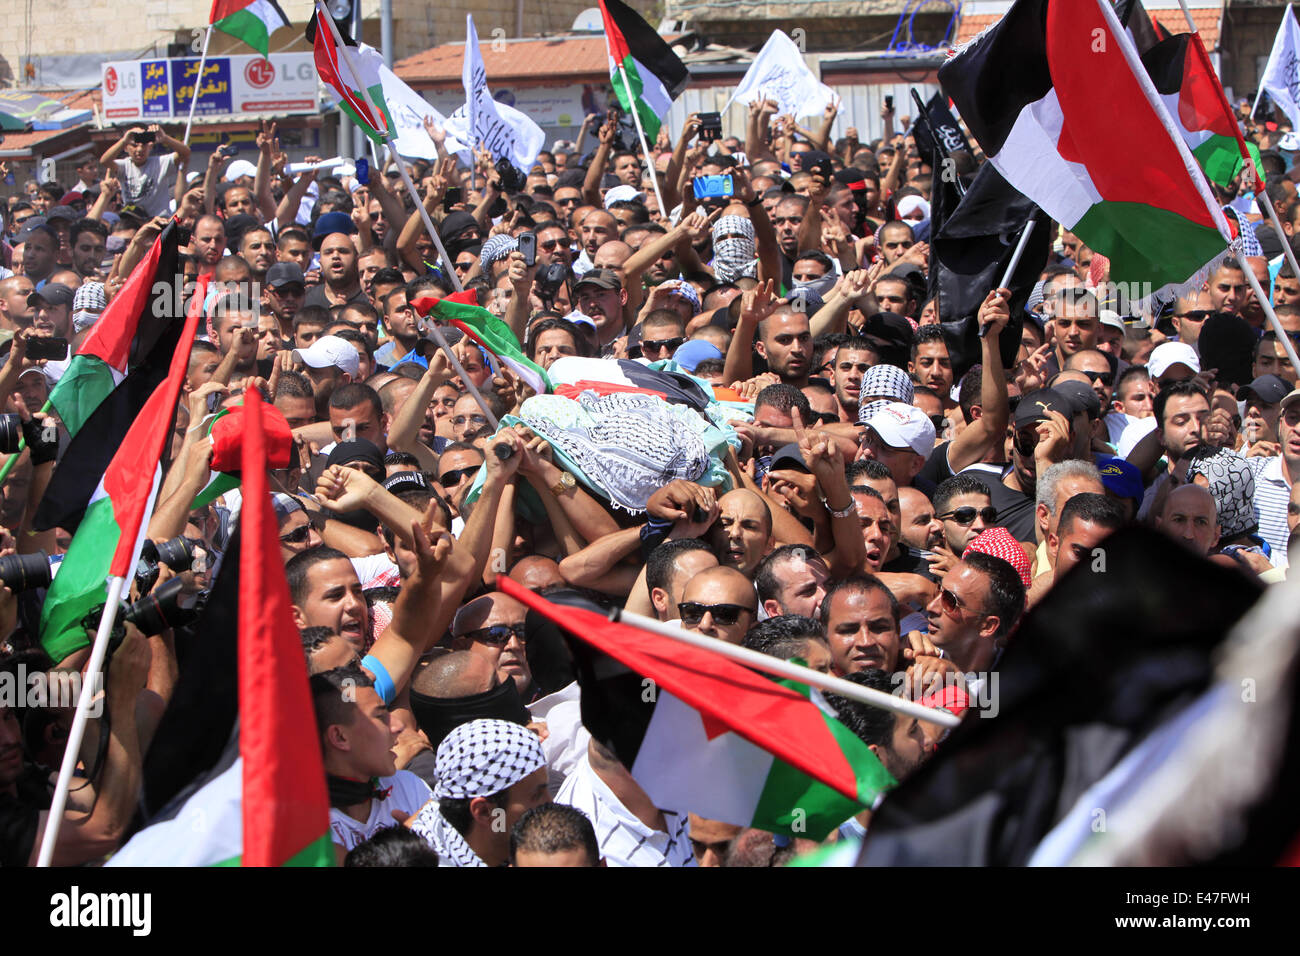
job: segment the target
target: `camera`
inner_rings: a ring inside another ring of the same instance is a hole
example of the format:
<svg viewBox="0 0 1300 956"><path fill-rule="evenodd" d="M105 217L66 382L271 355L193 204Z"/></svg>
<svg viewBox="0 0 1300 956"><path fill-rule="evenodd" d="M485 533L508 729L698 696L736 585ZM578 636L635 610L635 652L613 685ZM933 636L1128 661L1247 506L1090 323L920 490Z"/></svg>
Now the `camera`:
<svg viewBox="0 0 1300 956"><path fill-rule="evenodd" d="M16 454L19 450L19 442L22 437L22 429L20 415L13 413L0 414L0 453L7 454Z"/></svg>
<svg viewBox="0 0 1300 956"><path fill-rule="evenodd" d="M523 192L527 180L525 174L519 170L508 160L503 158L497 161L495 168L501 180L503 192L512 193Z"/></svg>
<svg viewBox="0 0 1300 956"><path fill-rule="evenodd" d="M698 138L700 142L712 142L721 139L721 117L719 112L706 112L698 114L700 124Z"/></svg>
<svg viewBox="0 0 1300 956"><path fill-rule="evenodd" d="M206 599L206 594L182 594L184 583L180 577L171 579L126 608L122 613L122 620L130 623L146 636L154 636L166 630L184 626L194 622L201 615Z"/></svg>
<svg viewBox="0 0 1300 956"><path fill-rule="evenodd" d="M560 289L564 284L568 275L568 267L561 263L552 263L539 270L535 278L535 282L539 296L549 307Z"/></svg>
<svg viewBox="0 0 1300 956"><path fill-rule="evenodd" d="M48 587L53 579L48 556L43 550L38 552L0 557L0 583L15 593L26 590Z"/></svg>
<svg viewBox="0 0 1300 956"><path fill-rule="evenodd" d="M219 146L216 151L218 156L223 159L228 159L238 154L238 147L234 144L230 143L226 143Z"/></svg>
<svg viewBox="0 0 1300 956"><path fill-rule="evenodd" d="M132 141L136 143L153 144L156 140L156 136L154 132L150 131L145 131L132 134Z"/></svg>
<svg viewBox="0 0 1300 956"><path fill-rule="evenodd" d="M142 593L151 590L159 576L161 564L166 564L173 572L181 573L192 569L195 548L200 546L198 542L183 536L177 537L156 545L150 540L145 540L135 574L135 579Z"/></svg>

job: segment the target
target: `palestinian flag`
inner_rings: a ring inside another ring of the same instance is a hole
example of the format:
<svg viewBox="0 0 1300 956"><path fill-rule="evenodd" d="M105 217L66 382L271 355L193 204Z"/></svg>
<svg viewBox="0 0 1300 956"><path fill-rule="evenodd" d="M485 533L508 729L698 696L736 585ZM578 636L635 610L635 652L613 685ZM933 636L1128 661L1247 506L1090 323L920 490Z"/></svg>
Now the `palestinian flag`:
<svg viewBox="0 0 1300 956"><path fill-rule="evenodd" d="M419 297L411 304L418 312L449 323L491 354L496 362L507 367L536 393L541 394L551 391L551 384L546 372L527 357L518 340L505 322L477 304L477 296L472 290L449 295L434 302L432 296Z"/></svg>
<svg viewBox="0 0 1300 956"><path fill-rule="evenodd" d="M629 112L635 109L647 141L653 143L672 102L682 93L689 79L687 68L657 32L638 14L619 0L599 0L605 30L611 70L611 85L623 110ZM630 87L632 97L627 96Z"/></svg>
<svg viewBox="0 0 1300 956"><path fill-rule="evenodd" d="M240 758L196 792L171 817L140 832L110 861L114 865L328 866L335 861L329 829L329 806L314 714L298 632L291 615L289 590L278 551L277 523L271 508L267 475L268 443L261 414L248 414L241 454L246 496L239 523L249 545L239 551L238 678ZM260 413L263 401L254 389L248 389L245 406Z"/></svg>
<svg viewBox="0 0 1300 956"><path fill-rule="evenodd" d="M1251 190L1258 194L1264 187L1257 174L1262 162L1257 145L1245 141L1199 34L1180 34L1162 41L1143 54L1142 61L1175 124L1178 132L1210 180L1223 187L1228 187L1240 172L1245 158L1252 159L1256 173Z"/></svg>
<svg viewBox="0 0 1300 956"><path fill-rule="evenodd" d="M389 134L396 135L396 128L384 99L381 71L383 59L379 52L366 45L359 45L348 35L341 33L322 5L317 3L315 16L307 25L306 38L313 45L314 59L320 79L338 95L340 108L372 139L381 143Z"/></svg>
<svg viewBox="0 0 1300 956"><path fill-rule="evenodd" d="M500 577L497 587L581 640L570 640L581 688L582 720L594 737L617 755L657 806L696 813L708 819L821 840L859 811L873 807L879 797L897 783L865 744L833 716L819 693L792 683L773 681L719 655L623 624L587 609L553 604L512 581Z"/></svg>
<svg viewBox="0 0 1300 956"><path fill-rule="evenodd" d="M1008 183L1111 262L1111 280L1126 283L1150 283L1153 291L1181 286L1224 251L1230 239L1225 221L1201 173L1106 0L1018 0L1001 20L958 51L939 71L939 80L990 160Z"/></svg>
<svg viewBox="0 0 1300 956"><path fill-rule="evenodd" d="M150 353L172 323L172 310L155 307L155 284L161 283L170 289L178 273L178 231L175 226L167 226L95 324L50 394L49 401L71 436L77 435L89 417L125 378L130 367L139 363Z"/></svg>
<svg viewBox="0 0 1300 956"><path fill-rule="evenodd" d="M186 376L190 352L197 327L197 316L187 319L172 357L167 377L154 390L128 430L87 501L83 501L84 512L59 571L47 593L40 617L41 644L56 662L90 643L81 621L92 608L105 602L107 577L131 577L137 563L161 479L160 459L172 436L176 408ZM75 439L50 485L53 490L59 472L80 472L82 461L72 454L80 447ZM80 435L104 440L89 425ZM41 506L42 512L49 500L49 491ZM111 397L100 409L111 407Z"/></svg>
<svg viewBox="0 0 1300 956"><path fill-rule="evenodd" d="M264 58L268 57L270 35L276 30L289 25L289 20L275 0L213 0L209 23L215 28L238 39L259 52Z"/></svg>

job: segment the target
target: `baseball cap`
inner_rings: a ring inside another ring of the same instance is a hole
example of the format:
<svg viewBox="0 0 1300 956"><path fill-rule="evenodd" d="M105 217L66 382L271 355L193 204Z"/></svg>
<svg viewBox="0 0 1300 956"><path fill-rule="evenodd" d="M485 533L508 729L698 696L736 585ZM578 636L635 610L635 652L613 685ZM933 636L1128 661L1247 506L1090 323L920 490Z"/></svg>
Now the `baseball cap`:
<svg viewBox="0 0 1300 956"><path fill-rule="evenodd" d="M584 285L594 285L601 289L612 290L622 289L622 283L620 278L614 270L606 268L593 268L585 273L575 285L575 290Z"/></svg>
<svg viewBox="0 0 1300 956"><path fill-rule="evenodd" d="M769 471L781 469L791 469L808 472L808 467L800 451L797 443L790 443L781 447L773 454L769 466Z"/></svg>
<svg viewBox="0 0 1300 956"><path fill-rule="evenodd" d="M1238 400L1247 401L1250 394L1254 394L1263 402L1270 405L1279 403L1289 393L1289 385L1276 375L1266 374L1257 377L1249 384L1240 388L1237 393Z"/></svg>
<svg viewBox="0 0 1300 956"><path fill-rule="evenodd" d="M327 213L319 217L315 226L312 242L313 249L319 250L325 238L336 233L351 235L357 232L355 224L347 213L335 211Z"/></svg>
<svg viewBox="0 0 1300 956"><path fill-rule="evenodd" d="M291 262L278 262L270 267L267 271L265 279L266 285L273 289L279 289L292 285L305 286L305 278L300 266Z"/></svg>
<svg viewBox="0 0 1300 956"><path fill-rule="evenodd" d="M151 218L146 210L138 204L134 203L128 203L119 210L119 218L127 224L133 224L138 227Z"/></svg>
<svg viewBox="0 0 1300 956"><path fill-rule="evenodd" d="M1125 326L1122 318L1116 311L1105 309L1101 309L1099 315L1100 324L1115 328L1121 332L1125 332Z"/></svg>
<svg viewBox="0 0 1300 956"><path fill-rule="evenodd" d="M594 329L596 325L595 321L584 313L574 310L564 316L565 319L571 322L584 324Z"/></svg>
<svg viewBox="0 0 1300 956"><path fill-rule="evenodd" d="M1285 409L1296 402L1300 400L1300 389L1295 389L1285 396L1281 401L1281 408Z"/></svg>
<svg viewBox="0 0 1300 956"><path fill-rule="evenodd" d="M307 349L294 349L294 355L300 358L308 367L317 368L337 367L355 378L359 372L359 356L355 347L349 342L337 336L326 335L316 339Z"/></svg>
<svg viewBox="0 0 1300 956"><path fill-rule="evenodd" d="M683 368L693 373L700 363L709 360L723 359L725 355L714 345L705 339L693 339L682 344L673 354L673 359Z"/></svg>
<svg viewBox="0 0 1300 956"><path fill-rule="evenodd" d="M908 449L926 458L933 450L936 434L934 425L926 414L914 406L898 402L891 402L878 409L860 424L873 429L885 444L897 449Z"/></svg>
<svg viewBox="0 0 1300 956"><path fill-rule="evenodd" d="M859 396L868 398L884 397L906 404L911 404L914 399L914 386L908 373L896 366L885 363L872 366L864 374L859 391Z"/></svg>
<svg viewBox="0 0 1300 956"><path fill-rule="evenodd" d="M1117 497L1135 499L1140 503L1145 493L1140 471L1136 466L1122 458L1115 456L1101 454L1096 456L1096 464L1105 489Z"/></svg>
<svg viewBox="0 0 1300 956"><path fill-rule="evenodd" d="M633 201L640 202L644 200L645 194L639 191L633 186L625 184L621 184L608 190L604 198L604 207L608 210L613 203L621 201Z"/></svg>
<svg viewBox="0 0 1300 956"><path fill-rule="evenodd" d="M244 176L256 177L256 166L247 160L240 159L234 161L228 166L226 171L223 176L224 181L228 182L232 182Z"/></svg>
<svg viewBox="0 0 1300 956"><path fill-rule="evenodd" d="M398 472L387 478L382 483L382 487L387 491L395 495L414 490L425 490L430 487L427 480L421 472Z"/></svg>
<svg viewBox="0 0 1300 956"><path fill-rule="evenodd" d="M40 302L52 305L63 305L71 307L75 300L75 291L58 283L48 282L42 288L29 294L27 301L28 305L35 306Z"/></svg>
<svg viewBox="0 0 1300 956"><path fill-rule="evenodd" d="M1094 389L1089 385L1078 381L1058 381L1051 389L1064 397L1071 407L1071 415L1076 414L1082 411L1087 412L1090 418L1098 418L1101 414L1101 401Z"/></svg>
<svg viewBox="0 0 1300 956"><path fill-rule="evenodd" d="M1017 430L1048 419L1048 412L1057 412L1070 419L1073 410L1070 403L1055 389L1048 388L1030 392L1022 396L1016 408L1014 419L1014 425Z"/></svg>
<svg viewBox="0 0 1300 956"><path fill-rule="evenodd" d="M1165 342L1153 349L1147 361L1147 369L1152 380L1158 379L1165 375L1173 365L1180 364L1187 366L1196 374L1201 371L1199 358L1194 348L1190 344L1179 342Z"/></svg>
<svg viewBox="0 0 1300 956"><path fill-rule="evenodd" d="M46 218L48 222L59 220L70 222L75 222L82 218L78 213L69 206L63 205L57 205L49 210Z"/></svg>

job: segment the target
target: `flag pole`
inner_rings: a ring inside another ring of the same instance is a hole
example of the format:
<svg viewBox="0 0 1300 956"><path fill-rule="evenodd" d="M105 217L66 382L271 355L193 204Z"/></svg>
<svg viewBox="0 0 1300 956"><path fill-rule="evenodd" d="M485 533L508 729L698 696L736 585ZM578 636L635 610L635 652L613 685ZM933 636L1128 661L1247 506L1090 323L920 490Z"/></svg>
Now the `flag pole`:
<svg viewBox="0 0 1300 956"><path fill-rule="evenodd" d="M427 231L435 245L450 281L457 292L463 291L463 287L427 210L422 202L396 147L391 130L386 130L384 136L386 144ZM500 424L485 399L471 380L457 357L451 349L436 322L432 321L430 327L434 340L447 356L453 368L477 403L495 432ZM328 25L339 52L356 83L363 100L375 117L382 115L373 102L349 51L347 45L343 43L332 20L317 0L316 9Z"/></svg>
<svg viewBox="0 0 1300 956"><path fill-rule="evenodd" d="M1036 223L1036 219L1030 218L1022 229L1019 239L997 288L1010 288L1009 284L1023 254L1029 238L1034 229ZM981 325L978 330L978 336L984 339L987 335L989 325Z"/></svg>
<svg viewBox="0 0 1300 956"><path fill-rule="evenodd" d="M38 867L49 867L65 812L68 790L77 764L92 701L98 690L96 678L102 671L113 627L117 619L121 598L126 581L125 577L113 576L108 578L107 596L90 657L86 667L73 723L69 733L46 824L37 864Z"/></svg>
<svg viewBox="0 0 1300 956"><path fill-rule="evenodd" d="M212 30L210 23L205 32L205 36L195 84L191 99L189 114L182 142L187 145L189 140L196 107L201 88L202 78L204 72Z"/></svg>
<svg viewBox="0 0 1300 956"><path fill-rule="evenodd" d="M1268 213L1270 222L1282 244L1284 256L1296 278L1300 280L1300 267L1289 239L1283 229L1272 202L1246 148L1244 139L1234 126L1245 169L1251 173L1254 187L1252 191L1258 205L1262 205ZM1300 369L1300 360L1290 339L1277 317L1256 276L1245 262L1242 271L1246 275L1256 297L1269 320L1271 326L1294 368ZM1178 0L1190 31L1200 43L1199 34L1187 4L1186 0ZM1220 81L1216 81L1216 92L1230 119L1235 120ZM1286 9L1290 12L1290 3Z"/></svg>
<svg viewBox="0 0 1300 956"><path fill-rule="evenodd" d="M666 218L669 212L664 206L654 162L654 158L649 150L643 129L636 106L636 101L631 90L625 69L620 63L619 70L628 99L630 109L643 151L661 215Z"/></svg>
<svg viewBox="0 0 1300 956"><path fill-rule="evenodd" d="M651 618L615 607L609 613L610 620L624 623L730 659L753 669L781 677L869 705L949 728L958 726L961 720L953 714L887 693L855 684L849 681L714 638L696 634Z"/></svg>

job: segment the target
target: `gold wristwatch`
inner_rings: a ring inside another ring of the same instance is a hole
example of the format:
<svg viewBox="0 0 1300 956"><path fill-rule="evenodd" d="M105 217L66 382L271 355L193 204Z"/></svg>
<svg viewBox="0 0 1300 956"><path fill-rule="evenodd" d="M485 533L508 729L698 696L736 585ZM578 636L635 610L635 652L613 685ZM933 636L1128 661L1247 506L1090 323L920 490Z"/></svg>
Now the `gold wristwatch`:
<svg viewBox="0 0 1300 956"><path fill-rule="evenodd" d="M556 484L550 489L552 495L558 497L568 490L575 488L577 483L573 475L567 471L561 471L560 477Z"/></svg>

